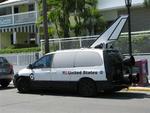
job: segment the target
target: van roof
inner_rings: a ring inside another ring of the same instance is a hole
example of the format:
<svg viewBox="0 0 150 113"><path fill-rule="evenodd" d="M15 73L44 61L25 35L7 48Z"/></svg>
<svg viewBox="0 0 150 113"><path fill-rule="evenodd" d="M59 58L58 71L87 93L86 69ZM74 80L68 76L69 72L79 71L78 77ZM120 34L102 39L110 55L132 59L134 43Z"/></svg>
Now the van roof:
<svg viewBox="0 0 150 113"><path fill-rule="evenodd" d="M49 54L59 53L66 52L71 52L84 51L103 51L103 49L99 49L91 48L81 48L79 49L73 49L63 50L59 50L54 52L46 53Z"/></svg>

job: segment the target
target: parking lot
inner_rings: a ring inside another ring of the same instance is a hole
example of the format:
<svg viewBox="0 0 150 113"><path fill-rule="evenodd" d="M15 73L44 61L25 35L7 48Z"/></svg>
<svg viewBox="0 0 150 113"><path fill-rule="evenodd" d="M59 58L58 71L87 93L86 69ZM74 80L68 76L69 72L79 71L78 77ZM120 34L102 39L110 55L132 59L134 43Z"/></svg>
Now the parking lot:
<svg viewBox="0 0 150 113"><path fill-rule="evenodd" d="M149 113L150 97L150 93L148 92L130 92L124 91L113 94L108 95L104 94L99 94L97 97L93 98L86 98L80 97L76 94L68 92L63 93L61 92L40 91L37 91L26 94L22 94L18 93L17 89L14 88L12 84L6 89L0 89L0 113Z"/></svg>

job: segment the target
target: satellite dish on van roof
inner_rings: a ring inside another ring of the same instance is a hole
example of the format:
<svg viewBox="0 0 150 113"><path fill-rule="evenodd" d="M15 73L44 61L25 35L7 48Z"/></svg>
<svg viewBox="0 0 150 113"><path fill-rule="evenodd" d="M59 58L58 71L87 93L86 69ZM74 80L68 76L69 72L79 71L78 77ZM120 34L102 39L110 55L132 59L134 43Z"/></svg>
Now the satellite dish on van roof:
<svg viewBox="0 0 150 113"><path fill-rule="evenodd" d="M112 42L118 40L118 39L123 28L128 18L128 15L123 15L121 16L117 19L116 20L105 32L100 35L97 39L90 47L93 48L98 47L98 46L103 44L104 46L107 45L107 44Z"/></svg>

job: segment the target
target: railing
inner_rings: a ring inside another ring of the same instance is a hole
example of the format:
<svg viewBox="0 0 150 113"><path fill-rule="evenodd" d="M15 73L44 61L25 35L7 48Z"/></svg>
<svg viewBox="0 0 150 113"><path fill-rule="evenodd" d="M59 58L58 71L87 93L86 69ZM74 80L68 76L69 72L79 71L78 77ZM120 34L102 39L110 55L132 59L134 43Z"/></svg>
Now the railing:
<svg viewBox="0 0 150 113"><path fill-rule="evenodd" d="M24 66L32 63L38 59L38 58L42 56L42 54L38 53L17 53L19 54L15 53L17 54L1 54L0 57L5 57L11 64L19 66Z"/></svg>
<svg viewBox="0 0 150 113"><path fill-rule="evenodd" d="M69 49L82 48L86 48L90 46L97 38L99 35L96 35L92 36L87 36L77 37L65 38L49 39L50 50L53 51L60 50ZM44 50L45 41L43 40L41 40L41 51L45 51Z"/></svg>
<svg viewBox="0 0 150 113"><path fill-rule="evenodd" d="M27 12L14 14L2 16L0 16L0 27L10 26L13 25L26 24L31 23L35 23L35 22L37 18L36 14L37 16L37 11L30 11L32 12Z"/></svg>
<svg viewBox="0 0 150 113"><path fill-rule="evenodd" d="M61 50L68 49L84 48L86 48L90 47L90 45L97 39L99 35L92 35L94 36L89 36L75 37L65 38L61 38L49 39L50 52L51 51ZM150 31L141 31L139 32L132 32L132 39L137 39L141 37L150 37ZM129 44L128 43L128 33L122 33L118 41L115 41L119 43L120 41L120 40L124 39L126 42L126 46ZM45 44L44 40L41 40L41 51L44 52ZM137 44L133 42L133 46ZM142 46L140 44L138 48ZM129 48L127 47L125 48L125 50ZM134 46L133 50L135 48ZM148 50L147 53L149 52Z"/></svg>

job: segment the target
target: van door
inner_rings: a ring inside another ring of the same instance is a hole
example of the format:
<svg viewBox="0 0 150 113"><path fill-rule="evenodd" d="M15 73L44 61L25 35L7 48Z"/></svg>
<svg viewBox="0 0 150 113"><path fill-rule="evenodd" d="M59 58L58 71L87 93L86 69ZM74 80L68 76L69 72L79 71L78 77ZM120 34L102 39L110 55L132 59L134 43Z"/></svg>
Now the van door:
<svg viewBox="0 0 150 113"><path fill-rule="evenodd" d="M104 64L102 58L98 52L92 51L80 51L82 52L78 52L77 56L76 54L75 65L75 70L76 74L73 76L71 76L71 80L78 81L82 78L86 77L89 78L90 78L96 81L102 81L106 80L105 71Z"/></svg>
<svg viewBox="0 0 150 113"><path fill-rule="evenodd" d="M42 87L48 87L50 86L51 76L51 64L53 55L47 55L43 57L36 61L32 66L33 66L32 73L30 76L32 80L33 78L34 83L33 81L34 85Z"/></svg>
<svg viewBox="0 0 150 113"><path fill-rule="evenodd" d="M60 53L56 53L54 56L52 66L51 72L52 74L52 83L53 83L52 87L58 89L69 90L71 89L72 91L75 87L75 86L74 82L71 82L70 80L71 76L72 76L74 75L70 73L74 72L74 63L75 53L73 52L62 52Z"/></svg>
<svg viewBox="0 0 150 113"><path fill-rule="evenodd" d="M123 70L122 72L123 68L122 61L123 63L121 55L118 51L114 50L105 50L104 53L104 59L106 72L106 76L108 81L119 81L123 79Z"/></svg>
<svg viewBox="0 0 150 113"><path fill-rule="evenodd" d="M52 80L55 81L70 81L70 74L68 73L73 72L74 68L74 63L75 53L73 52L60 52L62 53L57 53L55 54L53 59L52 70L51 69L52 73Z"/></svg>

